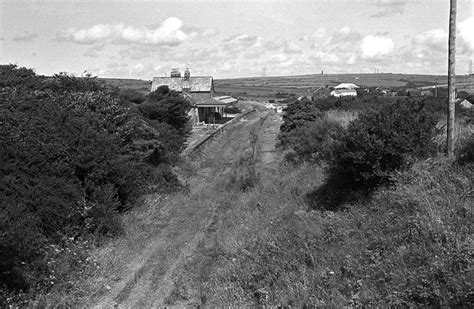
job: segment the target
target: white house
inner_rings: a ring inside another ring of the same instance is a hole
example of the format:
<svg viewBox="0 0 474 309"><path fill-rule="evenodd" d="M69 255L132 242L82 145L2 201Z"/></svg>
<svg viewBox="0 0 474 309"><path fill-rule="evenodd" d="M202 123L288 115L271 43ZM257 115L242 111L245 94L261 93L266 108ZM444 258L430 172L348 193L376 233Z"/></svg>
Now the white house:
<svg viewBox="0 0 474 309"><path fill-rule="evenodd" d="M473 108L473 104L466 99L463 100L459 103L461 107L462 106L464 108L469 109Z"/></svg>
<svg viewBox="0 0 474 309"><path fill-rule="evenodd" d="M342 83L334 87L334 89L353 89L360 88L360 87L352 83Z"/></svg>
<svg viewBox="0 0 474 309"><path fill-rule="evenodd" d="M355 89L336 89L332 91L331 91L330 95L336 97L354 96L357 96L357 93Z"/></svg>

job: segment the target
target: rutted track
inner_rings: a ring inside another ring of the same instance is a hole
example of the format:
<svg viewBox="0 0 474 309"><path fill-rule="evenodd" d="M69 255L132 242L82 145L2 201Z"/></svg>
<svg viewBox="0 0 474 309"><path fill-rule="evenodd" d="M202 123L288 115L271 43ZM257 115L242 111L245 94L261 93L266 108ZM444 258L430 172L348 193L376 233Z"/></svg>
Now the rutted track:
<svg viewBox="0 0 474 309"><path fill-rule="evenodd" d="M142 251L136 253L136 257L125 266L119 277L122 278L111 287L109 292L100 299L92 300L92 305L98 307L121 307L125 308L146 307L161 307L165 305L165 301L172 291L174 280L181 267L193 253L199 243L205 236L205 232L217 219L219 205L223 202L218 194L226 180L226 174L233 165L250 146L251 134L258 134L258 147L268 154L274 150L275 135L278 130L278 116L269 111L257 111L246 115L228 126L226 130L202 145L187 158L194 167L195 173L188 176L187 181L190 188L188 194L179 194L170 196L160 207L160 213L167 214L157 218L163 221L159 231L153 231L152 239ZM265 164L271 162L272 158L263 153L262 158ZM267 117L272 118L271 124L263 129L262 124L267 121Z"/></svg>

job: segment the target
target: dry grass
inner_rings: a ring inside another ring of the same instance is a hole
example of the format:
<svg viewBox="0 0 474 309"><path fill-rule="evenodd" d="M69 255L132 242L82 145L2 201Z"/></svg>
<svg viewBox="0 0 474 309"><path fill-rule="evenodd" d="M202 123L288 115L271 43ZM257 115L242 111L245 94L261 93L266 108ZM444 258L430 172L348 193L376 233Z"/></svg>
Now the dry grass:
<svg viewBox="0 0 474 309"><path fill-rule="evenodd" d="M443 158L431 162L415 165L414 170L398 176L399 184L395 189L381 189L367 205L351 205L346 212L330 212L308 211L303 197L305 193L324 181L320 168L305 166L296 169L284 166L265 174L255 188L245 193L227 192L221 220L208 231L206 237L181 280L186 283L186 299L198 299L197 304L213 306L242 305L303 305L336 306L359 305L377 306L398 305L467 305L469 301L469 278L472 274L472 206L473 199L469 195L469 175L456 173ZM432 274L434 268L439 275Z"/></svg>
<svg viewBox="0 0 474 309"><path fill-rule="evenodd" d="M212 215L195 250L176 277L166 304L173 306L248 306L255 305L274 306L283 305L300 306L309 305L341 307L346 306L472 306L474 302L472 286L474 253L473 194L473 170L455 168L445 158L437 158L415 165L410 171L396 175L396 187L379 189L368 203L348 205L344 212L310 211L305 200L306 194L325 182L323 166L303 164L297 167L281 163L263 166L247 160L235 161L249 166L259 177L252 180L252 186L242 190L241 181L234 181L239 169L233 171L222 161L215 169L224 171L214 182L225 184L225 190L209 191L195 198L201 203L212 204ZM153 195L146 198L143 206L124 217L126 235L111 245L96 251L95 257L103 266L82 288L94 298L105 292L116 274L126 273L130 262L142 253L145 259L147 244L174 215L173 210L190 199L187 194ZM328 117L347 123L357 115L351 113L329 112ZM243 157L251 151L242 151ZM88 303L86 298L80 303Z"/></svg>
<svg viewBox="0 0 474 309"><path fill-rule="evenodd" d="M327 110L329 111L325 112L327 118L330 120L336 121L342 125L346 128L350 122L358 117L358 112L354 111L345 111L331 110Z"/></svg>
<svg viewBox="0 0 474 309"><path fill-rule="evenodd" d="M297 167L282 164L273 168L261 168L259 182L250 190L243 193L238 190L229 190L224 196L221 218L207 233L205 238L180 278L184 299L194 300L193 304L213 306L265 305L272 306L286 305L299 306L309 305L326 306L469 306L474 303L472 289L474 247L473 238L474 224L473 220L472 171L455 168L443 157L416 164L411 170L395 176L396 187L379 189L367 203L348 205L344 212L309 211L304 197L307 193L324 183L324 173L321 166L302 165ZM334 112L328 116L346 122L357 115L345 113L341 115ZM174 305L186 303L177 301Z"/></svg>
<svg viewBox="0 0 474 309"><path fill-rule="evenodd" d="M464 140L468 138L474 134L474 123L469 123L462 119L458 119L455 123L454 129L455 143L456 149L461 145ZM443 119L439 121L437 126L440 130L440 134L436 138L436 142L441 153L442 152L446 152L447 134L446 130L447 130L447 119Z"/></svg>

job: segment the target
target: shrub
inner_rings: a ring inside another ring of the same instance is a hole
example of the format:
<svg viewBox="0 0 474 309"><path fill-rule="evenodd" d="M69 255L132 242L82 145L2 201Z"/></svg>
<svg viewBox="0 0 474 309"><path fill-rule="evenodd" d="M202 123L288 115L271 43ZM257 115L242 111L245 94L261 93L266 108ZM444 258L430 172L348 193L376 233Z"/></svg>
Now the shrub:
<svg viewBox="0 0 474 309"><path fill-rule="evenodd" d="M31 70L10 65L0 67L0 72L5 79L0 95L0 117L2 121L0 144L0 194L0 303L12 292L31 290L32 294L44 292L52 287L50 277L54 268L52 259L55 255L55 248L66 245L67 239L92 238L97 242L121 232L119 213L129 208L139 196L150 188L157 191L170 189L180 184L171 169L184 145L184 136L171 125L154 121L133 113L114 93L110 92L90 76L79 78L64 73L58 74L46 83ZM159 160L153 160L151 155L158 149L160 153ZM175 106L173 112L186 110ZM162 104L164 109L170 105Z"/></svg>
<svg viewBox="0 0 474 309"><path fill-rule="evenodd" d="M318 119L323 115L321 111L317 108L313 102L304 100L306 101L297 101L287 106L284 111L283 118L283 123L280 128L280 132L284 133L289 132L299 127L304 125L308 122L316 121Z"/></svg>
<svg viewBox="0 0 474 309"><path fill-rule="evenodd" d="M153 120L166 123L174 127L180 134L185 135L188 133L189 129L188 123L189 119L187 114L191 107L190 102L174 91L165 92L165 94L162 93L161 87L150 94L147 102L140 105L139 110L144 117Z"/></svg>
<svg viewBox="0 0 474 309"><path fill-rule="evenodd" d="M123 103L127 103L131 102L135 104L139 104L143 103L146 99L145 95L135 90L131 89L120 89L118 94L120 99Z"/></svg>
<svg viewBox="0 0 474 309"><path fill-rule="evenodd" d="M401 100L394 104L385 106L379 111L370 111L360 114L358 119L351 122L340 144L335 149L329 161L329 174L327 183L308 196L313 207L335 208L350 200L365 196L374 190L377 186L388 183L393 171L406 169L418 159L428 157L436 152L436 144L434 139L438 132L436 128L437 121L435 117L427 113L424 107L424 102L419 100Z"/></svg>
<svg viewBox="0 0 474 309"><path fill-rule="evenodd" d="M293 162L304 161L310 161L317 162L321 160L328 159L339 142L344 132L344 128L337 122L326 117L322 117L315 121L306 122L305 124L289 132L282 132L280 136L281 145L292 150L285 156L286 159Z"/></svg>
<svg viewBox="0 0 474 309"><path fill-rule="evenodd" d="M436 129L437 120L426 112L423 101L412 101L404 100L385 107L379 112L371 111L360 114L358 118L350 123L342 144L335 152L332 162L333 169L346 175L354 182L370 186L377 185L385 182L389 179L391 172L408 167L418 158L425 158L436 153L436 146L434 139L438 131Z"/></svg>
<svg viewBox="0 0 474 309"><path fill-rule="evenodd" d="M53 75L52 79L48 83L46 87L54 91L79 91L83 92L90 91L97 91L106 89L104 83L99 81L97 77L93 77L90 73L82 77L77 77L71 74L65 72L61 72L61 73Z"/></svg>
<svg viewBox="0 0 474 309"><path fill-rule="evenodd" d="M474 167L474 134L471 134L469 137L461 141L461 145L457 151L456 158L456 162L460 165L473 165Z"/></svg>
<svg viewBox="0 0 474 309"><path fill-rule="evenodd" d="M323 111L332 110L357 111L378 110L385 106L393 103L396 98L389 97L385 97L373 95L363 95L365 96L349 97L329 97L318 99L314 102L315 106L319 109Z"/></svg>
<svg viewBox="0 0 474 309"><path fill-rule="evenodd" d="M0 65L0 88L7 87L20 87L32 89L39 89L43 80L35 74L34 70L18 66L14 64L9 64L7 65Z"/></svg>

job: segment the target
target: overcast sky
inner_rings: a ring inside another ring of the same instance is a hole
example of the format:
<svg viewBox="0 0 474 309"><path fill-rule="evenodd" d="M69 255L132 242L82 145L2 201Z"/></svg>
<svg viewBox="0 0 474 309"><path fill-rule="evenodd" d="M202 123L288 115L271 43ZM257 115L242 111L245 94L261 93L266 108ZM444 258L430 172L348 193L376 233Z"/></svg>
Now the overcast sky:
<svg viewBox="0 0 474 309"><path fill-rule="evenodd" d="M447 36L450 0L379 1L375 0L251 1L79 1L68 0L52 1L0 1L0 64L13 63L35 69L37 73L50 75L59 72L69 72L80 76L85 71L101 77L113 77L150 79L168 74L172 67L189 67L193 75L212 75L216 78L251 76L261 76L265 67L266 75L282 75L324 73L367 73L374 72L447 74ZM472 0L458 0L457 74L467 74L474 51L474 11Z"/></svg>

